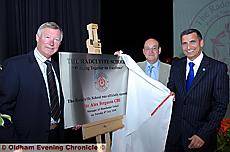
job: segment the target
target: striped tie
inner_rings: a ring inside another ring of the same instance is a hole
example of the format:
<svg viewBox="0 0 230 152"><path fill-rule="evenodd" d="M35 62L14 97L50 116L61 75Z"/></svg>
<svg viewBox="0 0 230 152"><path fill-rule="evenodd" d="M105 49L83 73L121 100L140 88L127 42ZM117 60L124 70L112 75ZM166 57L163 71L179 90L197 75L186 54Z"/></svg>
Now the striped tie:
<svg viewBox="0 0 230 152"><path fill-rule="evenodd" d="M47 78L49 90L50 99L51 111L51 117L56 121L58 121L60 114L60 110L58 94L56 84L55 78L52 68L52 63L48 60L46 60L45 63L47 66Z"/></svg>

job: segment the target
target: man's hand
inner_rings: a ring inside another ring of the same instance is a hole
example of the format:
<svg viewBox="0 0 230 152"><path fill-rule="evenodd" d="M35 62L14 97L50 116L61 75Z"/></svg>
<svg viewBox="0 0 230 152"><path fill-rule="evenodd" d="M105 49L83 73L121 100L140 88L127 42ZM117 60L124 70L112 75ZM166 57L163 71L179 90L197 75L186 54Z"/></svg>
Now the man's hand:
<svg viewBox="0 0 230 152"><path fill-rule="evenodd" d="M171 97L172 96L175 96L175 93L174 92L170 92Z"/></svg>
<svg viewBox="0 0 230 152"><path fill-rule="evenodd" d="M191 136L193 137L187 138L191 141L188 147L189 149L196 148L201 148L204 144L205 143L204 140L202 140L199 136L195 135Z"/></svg>
<svg viewBox="0 0 230 152"><path fill-rule="evenodd" d="M175 101L175 93L174 92L170 92L170 95L173 96L174 96L173 101Z"/></svg>
<svg viewBox="0 0 230 152"><path fill-rule="evenodd" d="M120 56L123 52L124 51L121 50L114 52L114 55Z"/></svg>
<svg viewBox="0 0 230 152"><path fill-rule="evenodd" d="M82 125L77 125L73 127L73 128L71 129L76 131L82 127Z"/></svg>

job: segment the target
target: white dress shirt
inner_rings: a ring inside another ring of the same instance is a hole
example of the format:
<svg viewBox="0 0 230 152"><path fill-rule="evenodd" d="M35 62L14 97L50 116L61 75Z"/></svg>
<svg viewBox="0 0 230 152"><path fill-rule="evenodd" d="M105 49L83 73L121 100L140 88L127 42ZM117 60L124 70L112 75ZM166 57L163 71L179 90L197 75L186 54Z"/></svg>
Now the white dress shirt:
<svg viewBox="0 0 230 152"><path fill-rule="evenodd" d="M201 51L201 54L195 59L193 61L188 59L187 57L186 71L186 80L189 72L190 67L189 66L189 62L193 62L195 64L193 68L194 70L194 77L195 77L201 62L203 58L203 54Z"/></svg>
<svg viewBox="0 0 230 152"><path fill-rule="evenodd" d="M34 55L39 66L42 73L43 77L44 78L47 92L49 101L50 106L51 105L50 100L50 98L48 86L47 76L46 72L47 66L45 63L46 60L52 60L50 59L52 58L48 59L41 54L37 49L38 48L35 48L34 53ZM57 89L58 93L59 103L60 105L60 91L59 84L54 68L53 70L53 66L52 68L54 73ZM51 116L51 124L57 123L61 120L58 120L58 122L54 121L54 120Z"/></svg>

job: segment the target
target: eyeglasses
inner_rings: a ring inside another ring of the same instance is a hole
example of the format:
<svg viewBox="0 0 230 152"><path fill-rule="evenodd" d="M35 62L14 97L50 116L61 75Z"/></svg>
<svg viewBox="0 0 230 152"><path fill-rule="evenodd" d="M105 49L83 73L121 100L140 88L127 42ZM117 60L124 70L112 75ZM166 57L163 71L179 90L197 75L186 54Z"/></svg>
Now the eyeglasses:
<svg viewBox="0 0 230 152"><path fill-rule="evenodd" d="M145 47L144 50L149 51L156 51L160 48L157 47L155 47L149 48L149 47Z"/></svg>

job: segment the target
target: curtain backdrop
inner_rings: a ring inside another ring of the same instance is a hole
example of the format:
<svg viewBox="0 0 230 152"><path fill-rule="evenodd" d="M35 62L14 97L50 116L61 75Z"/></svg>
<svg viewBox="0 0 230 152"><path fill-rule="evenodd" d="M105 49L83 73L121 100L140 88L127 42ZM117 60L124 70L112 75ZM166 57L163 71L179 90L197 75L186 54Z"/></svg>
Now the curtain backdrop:
<svg viewBox="0 0 230 152"><path fill-rule="evenodd" d="M74 52L87 52L86 46L85 42L88 37L87 24L92 23L100 24L100 0L1 0L0 5L0 46L0 65L3 60L9 57L17 55L24 54L34 49L36 45L35 35L39 26L43 23L49 21L53 21L60 25L64 32L64 38L61 46L59 51Z"/></svg>

